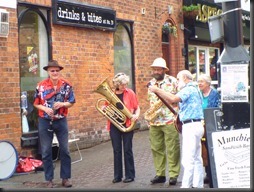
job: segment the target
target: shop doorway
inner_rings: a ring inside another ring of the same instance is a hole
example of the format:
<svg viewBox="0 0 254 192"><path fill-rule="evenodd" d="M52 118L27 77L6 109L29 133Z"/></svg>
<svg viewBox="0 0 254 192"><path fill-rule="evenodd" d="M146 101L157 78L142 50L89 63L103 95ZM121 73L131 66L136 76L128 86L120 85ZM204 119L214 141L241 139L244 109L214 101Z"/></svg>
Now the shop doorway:
<svg viewBox="0 0 254 192"><path fill-rule="evenodd" d="M34 109L33 104L34 91L38 82L47 77L47 73L42 68L47 64L49 57L49 49L47 24L46 20L45 15L47 15L47 10L42 10L31 8L24 6L18 6L19 20L19 56L20 78L20 86L21 103L22 129L22 133L28 133L37 132L38 128L37 123L38 116L37 115L37 110Z"/></svg>

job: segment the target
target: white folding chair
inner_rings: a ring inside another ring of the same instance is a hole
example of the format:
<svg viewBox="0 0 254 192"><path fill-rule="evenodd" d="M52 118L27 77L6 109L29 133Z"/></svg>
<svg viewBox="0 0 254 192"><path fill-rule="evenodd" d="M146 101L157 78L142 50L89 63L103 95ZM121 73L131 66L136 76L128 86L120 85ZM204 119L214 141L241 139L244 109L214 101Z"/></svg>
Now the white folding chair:
<svg viewBox="0 0 254 192"><path fill-rule="evenodd" d="M69 132L69 138L68 142L69 144L74 143L75 143L76 148L79 155L79 159L78 159L74 161L72 161L72 164L82 161L82 155L79 147L78 142L80 139L75 137L77 136L76 135L74 130L73 130Z"/></svg>
<svg viewBox="0 0 254 192"><path fill-rule="evenodd" d="M77 151L79 155L79 159L76 160L71 162L72 164L82 161L82 156L78 143L79 139L80 140L78 137L77 139L74 131L70 131L69 134L69 138L68 142L70 146L71 143L74 143L76 147ZM59 148L59 144L56 136L55 133L53 139L52 143L52 147L58 147L57 155L55 159L53 159L53 161L57 161L59 158L60 149Z"/></svg>

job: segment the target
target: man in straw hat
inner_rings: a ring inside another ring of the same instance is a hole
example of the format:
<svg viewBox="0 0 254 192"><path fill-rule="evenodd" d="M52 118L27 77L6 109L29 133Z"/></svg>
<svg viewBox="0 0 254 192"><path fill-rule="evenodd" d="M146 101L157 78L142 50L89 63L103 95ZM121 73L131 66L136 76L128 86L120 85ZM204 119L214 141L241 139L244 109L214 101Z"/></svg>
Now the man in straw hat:
<svg viewBox="0 0 254 192"><path fill-rule="evenodd" d="M60 172L60 176L62 179L62 185L65 187L73 187L69 180L71 176L71 158L69 153L68 140L68 127L66 118L68 113L68 108L72 107L75 102L75 98L71 84L60 76L60 71L64 68L59 65L56 60L49 61L47 66L42 68L48 73L48 78L38 83L35 94L34 99L34 105L38 110L38 124L39 122L38 128L42 157L44 168L45 179L47 182L47 188L53 188L54 170L52 156L52 146L53 134L55 133L57 137L59 144L60 155L61 163Z"/></svg>
<svg viewBox="0 0 254 192"><path fill-rule="evenodd" d="M148 90L148 98L150 102L150 109L156 108L156 113L159 113L155 118L151 119L146 119L149 123L149 134L152 153L154 161L154 165L156 170L156 175L151 181L152 184L159 183L164 183L166 180L166 167L168 167L169 185L176 185L178 176L180 171L180 146L179 135L174 125L173 119L174 115L164 104L158 109L155 107L160 99L152 92ZM177 92L177 79L165 73L169 70L166 65L166 61L162 58L156 58L151 66L153 73L153 79L149 81L148 87L156 85L161 89L167 92L174 94Z"/></svg>

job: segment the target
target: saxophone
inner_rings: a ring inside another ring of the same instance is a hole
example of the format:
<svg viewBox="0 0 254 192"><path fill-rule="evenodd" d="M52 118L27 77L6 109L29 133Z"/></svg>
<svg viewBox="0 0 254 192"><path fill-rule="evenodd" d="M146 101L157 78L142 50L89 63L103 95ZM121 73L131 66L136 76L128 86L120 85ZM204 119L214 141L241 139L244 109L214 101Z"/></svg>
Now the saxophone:
<svg viewBox="0 0 254 192"><path fill-rule="evenodd" d="M156 94L156 95L159 99L154 105L145 112L144 116L145 120L149 121L153 121L160 113L161 108L163 104L173 113L175 117L174 118L174 124L176 129L180 134L182 131L182 123L179 118L178 112L173 108L173 106L163 99L160 95ZM147 87L151 86L150 85L150 83L148 83Z"/></svg>
<svg viewBox="0 0 254 192"><path fill-rule="evenodd" d="M163 102L159 99L155 104L154 102L154 105L145 112L144 115L145 120L150 121L148 122L153 122L158 116L161 112L161 107L163 106Z"/></svg>
<svg viewBox="0 0 254 192"><path fill-rule="evenodd" d="M149 108L144 114L144 119L150 122L153 122L158 116L161 112L161 108L163 105L163 103L161 99L158 99L157 102L153 103L155 104ZM148 88L151 84L150 81L147 85Z"/></svg>

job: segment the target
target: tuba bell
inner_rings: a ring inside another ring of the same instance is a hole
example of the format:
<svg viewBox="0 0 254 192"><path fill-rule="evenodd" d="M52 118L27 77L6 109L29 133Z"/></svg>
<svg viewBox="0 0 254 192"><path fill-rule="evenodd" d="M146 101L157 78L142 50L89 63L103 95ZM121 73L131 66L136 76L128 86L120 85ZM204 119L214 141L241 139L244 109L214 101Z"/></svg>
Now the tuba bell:
<svg viewBox="0 0 254 192"><path fill-rule="evenodd" d="M106 98L102 98L98 100L97 100L95 108L101 113L122 132L128 132L132 131L135 127L135 121L131 121L131 125L127 128L124 126L126 122L127 118L131 118L133 114L131 113L121 101L115 94L110 87L107 81L107 77L105 80L100 83L94 91L95 92L100 94L104 96ZM105 106L105 103L109 104Z"/></svg>

